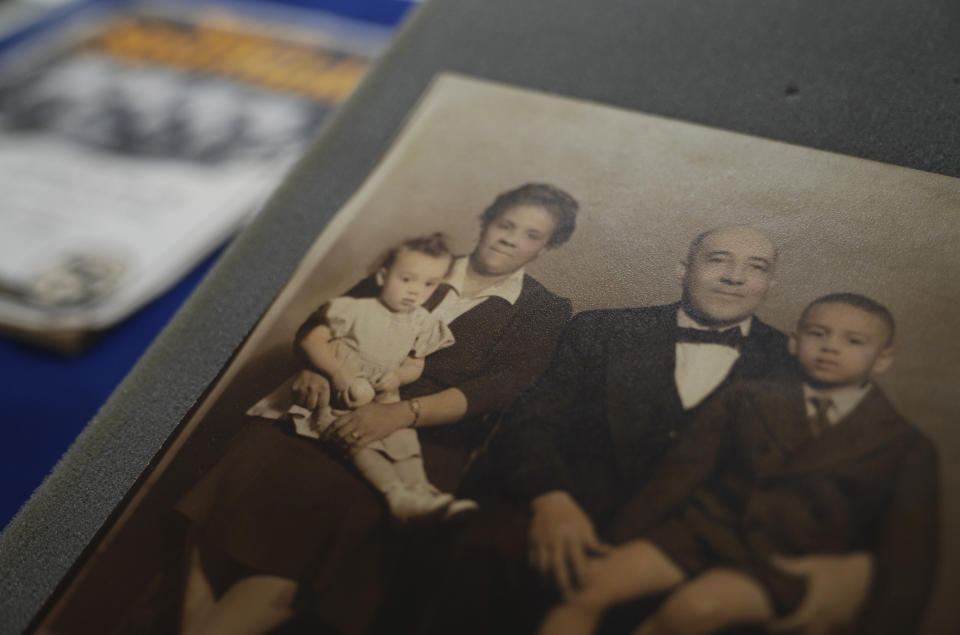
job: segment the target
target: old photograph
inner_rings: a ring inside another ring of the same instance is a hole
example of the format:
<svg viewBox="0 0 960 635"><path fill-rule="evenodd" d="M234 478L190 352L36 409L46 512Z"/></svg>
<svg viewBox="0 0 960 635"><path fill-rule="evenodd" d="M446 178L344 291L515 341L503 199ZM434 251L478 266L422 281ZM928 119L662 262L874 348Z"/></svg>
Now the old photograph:
<svg viewBox="0 0 960 635"><path fill-rule="evenodd" d="M960 344L952 332L960 320L960 180L468 77L438 75L361 187L331 221L213 386L32 627L36 633L249 633L394 634L923 633L951 632L960 618L953 599L960 582L960 504L946 493L960 484L960 434L955 426L955 388L960 377Z"/></svg>

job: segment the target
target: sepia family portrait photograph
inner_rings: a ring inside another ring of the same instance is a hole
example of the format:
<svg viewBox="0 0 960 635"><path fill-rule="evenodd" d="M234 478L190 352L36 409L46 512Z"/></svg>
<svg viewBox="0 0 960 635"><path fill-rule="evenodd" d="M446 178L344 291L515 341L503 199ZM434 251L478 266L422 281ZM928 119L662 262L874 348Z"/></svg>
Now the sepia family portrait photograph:
<svg viewBox="0 0 960 635"><path fill-rule="evenodd" d="M953 598L960 584L960 504L948 495L960 482L960 435L955 420L960 344L953 332L960 319L960 180L456 75L438 75L363 185L329 223L246 340L33 625L36 634L141 633L200 635L217 633L637 635L715 633L941 633L960 624Z"/></svg>

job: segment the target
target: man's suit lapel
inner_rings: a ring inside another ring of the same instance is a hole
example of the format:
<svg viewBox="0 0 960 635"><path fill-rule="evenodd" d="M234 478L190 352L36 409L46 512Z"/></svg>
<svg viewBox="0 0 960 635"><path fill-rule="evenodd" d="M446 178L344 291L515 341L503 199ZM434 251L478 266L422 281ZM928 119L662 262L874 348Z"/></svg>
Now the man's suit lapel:
<svg viewBox="0 0 960 635"><path fill-rule="evenodd" d="M676 305L627 314L631 319L613 334L609 343L605 382L606 416L619 467L624 475L631 474L638 457L646 455L648 441L657 435L656 427L670 425L656 416L664 404L679 403L674 377L675 355Z"/></svg>
<svg viewBox="0 0 960 635"><path fill-rule="evenodd" d="M625 322L616 332L608 347L606 386L607 419L619 467L624 475L630 475L638 458L649 455L649 440L667 438L672 434L667 428L675 423L660 416L666 411L683 411L675 381L677 313L678 304L634 310L625 314ZM735 379L760 377L770 370L769 351L773 329L755 318L750 334L743 343L741 354L718 389Z"/></svg>
<svg viewBox="0 0 960 635"><path fill-rule="evenodd" d="M745 338L741 347L740 356L735 363L728 376L734 376L755 377L765 367L766 357L763 342L765 333L763 331L765 326L754 317L749 337Z"/></svg>
<svg viewBox="0 0 960 635"><path fill-rule="evenodd" d="M771 348L777 346L776 342L782 338L779 333L758 319L754 317L750 333L744 340L740 351L740 355L732 367L724 383L736 379L761 379L771 372L771 358L773 357ZM786 358L786 347L784 342L781 355Z"/></svg>
<svg viewBox="0 0 960 635"><path fill-rule="evenodd" d="M806 415L802 386L799 381L760 383L761 389L750 395L759 422L765 434L774 442L776 454L776 465L783 467L783 457L794 454L798 449L812 440L811 426Z"/></svg>

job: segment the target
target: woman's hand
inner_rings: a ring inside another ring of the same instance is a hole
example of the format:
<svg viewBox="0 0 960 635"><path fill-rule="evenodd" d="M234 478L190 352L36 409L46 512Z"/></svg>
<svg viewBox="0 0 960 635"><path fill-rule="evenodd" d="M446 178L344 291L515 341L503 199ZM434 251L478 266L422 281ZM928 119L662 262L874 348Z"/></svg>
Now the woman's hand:
<svg viewBox="0 0 960 635"><path fill-rule="evenodd" d="M542 574L555 582L559 590L565 595L572 593L586 574L590 557L607 553L609 547L600 541L588 516L569 494L560 490L545 493L532 501L533 514L529 528L530 564Z"/></svg>
<svg viewBox="0 0 960 635"><path fill-rule="evenodd" d="M380 439L399 429L410 426L414 419L414 413L405 401L386 404L374 402L360 407L336 419L330 426L330 434L344 444L354 448L361 448L376 440Z"/></svg>
<svg viewBox="0 0 960 635"><path fill-rule="evenodd" d="M296 404L313 411L320 405L329 403L330 395L330 388L329 381L321 374L305 369L300 371L292 385L293 397Z"/></svg>

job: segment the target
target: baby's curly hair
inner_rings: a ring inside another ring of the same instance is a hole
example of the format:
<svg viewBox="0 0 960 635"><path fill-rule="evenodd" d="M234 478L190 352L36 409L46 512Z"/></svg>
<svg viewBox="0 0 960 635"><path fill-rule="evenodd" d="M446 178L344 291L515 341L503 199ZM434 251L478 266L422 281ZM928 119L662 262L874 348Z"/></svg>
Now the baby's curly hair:
<svg viewBox="0 0 960 635"><path fill-rule="evenodd" d="M449 246L447 236L441 232L436 232L431 234L415 237L407 240L390 249L381 260L378 268L388 270L392 267L399 253L403 250L416 252L435 257L449 256L452 268L453 255Z"/></svg>

